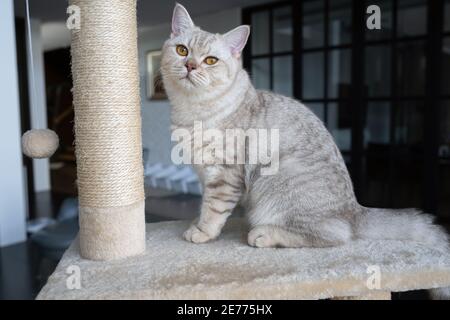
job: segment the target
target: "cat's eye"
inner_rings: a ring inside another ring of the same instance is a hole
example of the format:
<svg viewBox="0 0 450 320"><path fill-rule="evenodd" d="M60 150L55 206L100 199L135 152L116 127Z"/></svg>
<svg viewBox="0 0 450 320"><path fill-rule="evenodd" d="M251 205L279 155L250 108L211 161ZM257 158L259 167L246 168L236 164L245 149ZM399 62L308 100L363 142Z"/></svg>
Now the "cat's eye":
<svg viewBox="0 0 450 320"><path fill-rule="evenodd" d="M210 56L210 57L205 58L205 60L204 60L207 65L213 65L217 63L219 59L215 57Z"/></svg>
<svg viewBox="0 0 450 320"><path fill-rule="evenodd" d="M183 45L177 45L176 50L177 53L181 56L187 56L188 54L188 49Z"/></svg>

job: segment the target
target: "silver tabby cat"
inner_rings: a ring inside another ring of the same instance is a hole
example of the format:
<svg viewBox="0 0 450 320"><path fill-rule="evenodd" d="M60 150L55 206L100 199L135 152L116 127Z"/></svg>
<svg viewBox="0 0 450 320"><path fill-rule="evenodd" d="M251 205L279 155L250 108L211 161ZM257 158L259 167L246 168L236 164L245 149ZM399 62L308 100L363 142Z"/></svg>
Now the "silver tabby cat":
<svg viewBox="0 0 450 320"><path fill-rule="evenodd" d="M332 137L323 124L307 107L297 101L274 93L256 90L242 66L240 56L248 38L250 30L248 26L241 26L223 35L208 33L195 26L185 8L177 3L174 11L171 36L164 45L161 68L163 79L172 107L172 128L193 131L194 122L201 121L204 128L226 129L239 128L246 130L250 128L279 129L279 168L276 175L262 175L258 164L233 165L213 164L198 164L194 166L202 182L204 192L200 216L184 234L186 240L196 243L203 243L218 237L227 219L238 203L244 205L250 226L248 244L255 247L324 247L341 245L354 239L407 239L425 242L444 249L448 243L447 235L440 227L432 223L432 218L413 209L397 210L366 208L357 203L350 178L342 157ZM200 153L206 144L192 151Z"/></svg>

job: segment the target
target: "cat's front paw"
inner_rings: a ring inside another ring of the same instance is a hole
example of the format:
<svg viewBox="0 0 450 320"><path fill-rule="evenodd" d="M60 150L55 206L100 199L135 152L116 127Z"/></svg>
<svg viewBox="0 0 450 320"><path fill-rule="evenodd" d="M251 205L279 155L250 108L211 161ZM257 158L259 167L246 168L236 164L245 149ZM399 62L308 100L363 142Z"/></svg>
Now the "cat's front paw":
<svg viewBox="0 0 450 320"><path fill-rule="evenodd" d="M214 239L214 237L209 235L203 231L199 229L196 225L191 225L189 229L185 231L183 235L184 239L190 242L195 243L204 243Z"/></svg>

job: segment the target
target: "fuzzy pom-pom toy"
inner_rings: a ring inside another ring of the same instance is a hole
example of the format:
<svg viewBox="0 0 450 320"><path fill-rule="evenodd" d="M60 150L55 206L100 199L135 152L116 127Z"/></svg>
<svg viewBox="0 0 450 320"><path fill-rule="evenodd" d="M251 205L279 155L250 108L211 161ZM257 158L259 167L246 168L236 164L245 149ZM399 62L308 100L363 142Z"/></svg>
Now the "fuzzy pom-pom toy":
<svg viewBox="0 0 450 320"><path fill-rule="evenodd" d="M59 139L56 133L49 129L33 129L24 133L22 137L22 147L23 153L29 157L39 159L43 158L47 158L53 155L59 145Z"/></svg>

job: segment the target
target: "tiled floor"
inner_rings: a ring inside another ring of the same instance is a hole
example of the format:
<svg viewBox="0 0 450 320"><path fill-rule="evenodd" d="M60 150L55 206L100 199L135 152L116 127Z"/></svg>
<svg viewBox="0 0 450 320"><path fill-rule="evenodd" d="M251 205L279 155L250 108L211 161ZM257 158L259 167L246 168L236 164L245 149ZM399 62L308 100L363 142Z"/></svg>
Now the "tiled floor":
<svg viewBox="0 0 450 320"><path fill-rule="evenodd" d="M0 249L0 300L5 299L34 299L40 289L46 282L48 277L53 271L58 261L46 258L44 254L31 242L26 242Z"/></svg>

